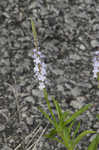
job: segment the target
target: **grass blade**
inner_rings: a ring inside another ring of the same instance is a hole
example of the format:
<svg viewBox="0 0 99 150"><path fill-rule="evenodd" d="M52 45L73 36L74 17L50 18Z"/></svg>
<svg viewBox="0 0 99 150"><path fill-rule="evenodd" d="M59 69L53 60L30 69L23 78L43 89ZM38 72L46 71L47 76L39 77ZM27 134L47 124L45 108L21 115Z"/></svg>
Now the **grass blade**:
<svg viewBox="0 0 99 150"><path fill-rule="evenodd" d="M46 89L44 87L44 95L46 102L48 106L48 108L52 116L54 123L55 126L57 123L56 119L50 105L50 103L48 99L48 95Z"/></svg>
<svg viewBox="0 0 99 150"><path fill-rule="evenodd" d="M64 128L63 133L63 137L61 137L63 140L65 144L65 147L69 150L73 150L72 147L72 141L70 137L69 130L68 128Z"/></svg>
<svg viewBox="0 0 99 150"><path fill-rule="evenodd" d="M74 126L75 121L76 120L72 121L73 122L69 125L68 129L70 135L72 128L73 124Z"/></svg>
<svg viewBox="0 0 99 150"><path fill-rule="evenodd" d="M70 113L71 112L67 111L63 113L62 114L62 120L65 120L67 117L68 115L69 117Z"/></svg>
<svg viewBox="0 0 99 150"><path fill-rule="evenodd" d="M56 108L58 116L59 121L60 120L62 115L62 111L58 103L53 96L52 99Z"/></svg>
<svg viewBox="0 0 99 150"><path fill-rule="evenodd" d="M99 142L99 134L96 135L96 136L92 141L90 145L89 145L87 150L97 150Z"/></svg>
<svg viewBox="0 0 99 150"><path fill-rule="evenodd" d="M50 122L50 123L54 125L54 123L46 112L44 112L42 108L38 107L38 109L39 109L42 114L43 112L43 114Z"/></svg>
<svg viewBox="0 0 99 150"><path fill-rule="evenodd" d="M79 130L80 126L80 122L79 122L73 134L72 139L74 139Z"/></svg>
<svg viewBox="0 0 99 150"><path fill-rule="evenodd" d="M80 109L72 115L69 119L64 122L64 126L69 123L75 119L84 112L90 107L93 105L91 104L89 104Z"/></svg>
<svg viewBox="0 0 99 150"><path fill-rule="evenodd" d="M80 133L74 141L74 144L73 147L74 145L73 149L76 145L77 144L78 144L81 139L85 136L90 133L96 133L96 131L92 131L86 130L87 131L83 131L81 134Z"/></svg>
<svg viewBox="0 0 99 150"><path fill-rule="evenodd" d="M42 135L45 136L47 138L51 138L55 136L56 136L57 132L56 129L51 129L51 131L47 134Z"/></svg>

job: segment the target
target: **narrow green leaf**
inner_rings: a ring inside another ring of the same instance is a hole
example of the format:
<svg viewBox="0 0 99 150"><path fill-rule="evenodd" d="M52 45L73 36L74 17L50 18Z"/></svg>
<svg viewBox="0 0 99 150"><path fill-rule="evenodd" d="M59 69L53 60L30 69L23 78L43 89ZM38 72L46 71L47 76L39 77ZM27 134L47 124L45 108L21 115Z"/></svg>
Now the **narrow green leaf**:
<svg viewBox="0 0 99 150"><path fill-rule="evenodd" d="M63 131L63 136L60 137L63 139L63 140L67 149L70 150L72 150L72 141L70 137L69 130L68 128L64 128Z"/></svg>
<svg viewBox="0 0 99 150"><path fill-rule="evenodd" d="M70 144L70 137L69 128L65 128L63 131L63 136L64 134L65 139L67 139Z"/></svg>
<svg viewBox="0 0 99 150"><path fill-rule="evenodd" d="M46 89L44 87L44 95L46 102L48 106L48 108L52 116L54 124L55 126L57 123L57 122L53 112L51 108L50 103L48 99L48 95Z"/></svg>
<svg viewBox="0 0 99 150"><path fill-rule="evenodd" d="M68 119L64 122L64 126L69 123L75 119L84 112L90 107L93 105L91 104L89 104L80 109L76 112Z"/></svg>
<svg viewBox="0 0 99 150"><path fill-rule="evenodd" d="M51 138L49 139L55 140L64 145L66 144L61 140L60 140L54 136L57 136L57 132L56 129L53 129L47 134L42 135L46 138Z"/></svg>
<svg viewBox="0 0 99 150"><path fill-rule="evenodd" d="M64 112L62 114L62 120L66 120L64 119L68 118L66 117L70 115L70 112L68 111Z"/></svg>
<svg viewBox="0 0 99 150"><path fill-rule="evenodd" d="M44 116L49 120L52 125L54 125L54 123L46 112L43 111L43 108L42 110L39 106L38 109L39 109L41 113L43 113Z"/></svg>
<svg viewBox="0 0 99 150"><path fill-rule="evenodd" d="M81 139L85 136L90 133L96 133L96 131L92 131L86 130L87 131L83 131L81 134L80 133L74 141L73 148L77 145L75 144L78 144Z"/></svg>
<svg viewBox="0 0 99 150"><path fill-rule="evenodd" d="M62 111L58 103L53 96L52 99L56 108L58 116L59 121L60 120L62 115Z"/></svg>
<svg viewBox="0 0 99 150"><path fill-rule="evenodd" d="M56 136L57 132L56 129L51 129L51 131L47 134L42 135L45 136L47 138L51 138L55 136Z"/></svg>
<svg viewBox="0 0 99 150"><path fill-rule="evenodd" d="M72 139L74 139L79 130L80 126L80 122L79 122L73 134Z"/></svg>
<svg viewBox="0 0 99 150"><path fill-rule="evenodd" d="M86 150L97 150L99 142L99 134L96 135L96 136L92 141L88 147L88 149Z"/></svg>
<svg viewBox="0 0 99 150"><path fill-rule="evenodd" d="M64 119L66 119L69 114L69 112L65 112L61 114L61 117L58 124L60 128L64 128Z"/></svg>
<svg viewBox="0 0 99 150"><path fill-rule="evenodd" d="M68 127L69 134L70 134L73 126L75 122L75 121L76 120L72 121L70 125Z"/></svg>

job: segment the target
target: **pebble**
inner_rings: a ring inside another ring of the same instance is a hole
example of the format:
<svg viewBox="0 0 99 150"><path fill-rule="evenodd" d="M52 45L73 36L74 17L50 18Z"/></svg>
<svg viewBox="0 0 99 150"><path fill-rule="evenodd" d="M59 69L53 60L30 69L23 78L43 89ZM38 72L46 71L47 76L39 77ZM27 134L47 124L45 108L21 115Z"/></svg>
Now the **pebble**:
<svg viewBox="0 0 99 150"><path fill-rule="evenodd" d="M92 48L99 47L99 42L95 40L91 40L91 44Z"/></svg>

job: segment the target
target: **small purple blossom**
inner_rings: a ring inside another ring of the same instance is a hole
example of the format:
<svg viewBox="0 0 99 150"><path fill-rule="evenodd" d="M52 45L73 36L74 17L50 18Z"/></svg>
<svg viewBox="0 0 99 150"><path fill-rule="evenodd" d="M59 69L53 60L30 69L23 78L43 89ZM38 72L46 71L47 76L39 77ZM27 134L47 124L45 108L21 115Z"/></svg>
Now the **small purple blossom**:
<svg viewBox="0 0 99 150"><path fill-rule="evenodd" d="M41 62L39 57L38 56L35 60L34 58L34 62L37 64L41 64L39 63Z"/></svg>
<svg viewBox="0 0 99 150"><path fill-rule="evenodd" d="M94 67L93 74L94 78L97 78L97 72L99 72L99 51L95 52L95 55L93 59L93 63Z"/></svg>
<svg viewBox="0 0 99 150"><path fill-rule="evenodd" d="M42 52L40 52L35 49L33 49L33 56L32 56L34 60L35 68L34 66L35 77L37 77L39 81L39 88L41 91L44 87L45 89L45 83L47 83L46 80L46 67L45 63L41 61L42 60L40 59L45 57L40 53Z"/></svg>

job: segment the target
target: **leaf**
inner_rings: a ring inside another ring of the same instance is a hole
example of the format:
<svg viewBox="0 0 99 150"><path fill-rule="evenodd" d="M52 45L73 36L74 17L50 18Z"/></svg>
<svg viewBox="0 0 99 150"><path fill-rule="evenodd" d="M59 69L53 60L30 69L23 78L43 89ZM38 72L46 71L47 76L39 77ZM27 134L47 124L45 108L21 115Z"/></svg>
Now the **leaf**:
<svg viewBox="0 0 99 150"><path fill-rule="evenodd" d="M76 120L72 121L72 122L69 126L68 128L69 132L70 135L72 128L73 124L74 126L75 121Z"/></svg>
<svg viewBox="0 0 99 150"><path fill-rule="evenodd" d="M73 134L72 139L74 139L74 138L78 132L78 131L80 127L80 122L79 122Z"/></svg>
<svg viewBox="0 0 99 150"><path fill-rule="evenodd" d="M68 115L69 117L70 112L68 111L64 112L63 112L59 121L59 127L60 125L63 129L64 127L64 121L67 117Z"/></svg>
<svg viewBox="0 0 99 150"><path fill-rule="evenodd" d="M44 112L39 106L38 109L39 109L42 114L43 112L43 114L50 122L50 123L54 125L54 123L46 112Z"/></svg>
<svg viewBox="0 0 99 150"><path fill-rule="evenodd" d="M53 129L47 134L42 135L47 138L52 138L50 139L55 140L64 145L64 142L63 142L57 138L55 137L53 137L57 135L57 133L56 129Z"/></svg>
<svg viewBox="0 0 99 150"><path fill-rule="evenodd" d="M69 128L64 128L63 133L63 137L61 137L63 140L65 144L65 146L68 150L72 150L72 140L70 139Z"/></svg>
<svg viewBox="0 0 99 150"><path fill-rule="evenodd" d="M62 114L62 120L65 120L67 117L68 115L69 117L70 113L71 112L67 111L63 113Z"/></svg>
<svg viewBox="0 0 99 150"><path fill-rule="evenodd" d="M96 136L92 141L90 145L89 145L87 150L97 150L99 142L99 134L96 135Z"/></svg>
<svg viewBox="0 0 99 150"><path fill-rule="evenodd" d="M57 124L57 122L53 112L52 111L49 100L48 99L48 95L46 89L44 87L43 91L44 89L44 95L46 102L48 106L48 108L52 116L55 127Z"/></svg>
<svg viewBox="0 0 99 150"><path fill-rule="evenodd" d="M56 108L58 116L59 121L60 120L62 115L62 111L58 103L53 96L52 99Z"/></svg>
<svg viewBox="0 0 99 150"><path fill-rule="evenodd" d="M96 131L91 131L87 130L85 131L84 131L80 134L78 135L76 139L75 138L73 145L73 149L76 145L77 144L78 144L81 139L85 136L90 133L96 133Z"/></svg>
<svg viewBox="0 0 99 150"><path fill-rule="evenodd" d="M74 124L76 120L74 120L74 122L73 120L69 126L64 128L63 130L64 132L63 131L65 145L68 149L73 150L73 140L71 138L71 133L72 127Z"/></svg>
<svg viewBox="0 0 99 150"><path fill-rule="evenodd" d="M84 112L90 107L93 105L91 104L89 104L81 108L76 112L67 120L64 122L64 126L69 123L75 119Z"/></svg>
<svg viewBox="0 0 99 150"><path fill-rule="evenodd" d="M42 135L45 136L47 138L53 138L51 137L56 136L57 132L56 129L53 129L47 134Z"/></svg>

